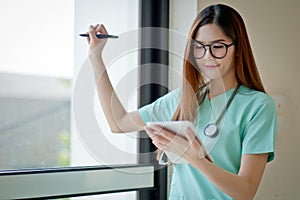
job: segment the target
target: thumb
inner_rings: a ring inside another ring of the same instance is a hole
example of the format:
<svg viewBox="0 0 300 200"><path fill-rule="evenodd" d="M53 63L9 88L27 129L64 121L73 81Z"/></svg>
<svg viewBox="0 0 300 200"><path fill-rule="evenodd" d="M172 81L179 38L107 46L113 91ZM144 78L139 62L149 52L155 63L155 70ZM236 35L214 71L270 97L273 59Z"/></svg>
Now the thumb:
<svg viewBox="0 0 300 200"><path fill-rule="evenodd" d="M187 128L186 132L186 136L189 142L192 143L194 140L196 136L194 132L189 128Z"/></svg>

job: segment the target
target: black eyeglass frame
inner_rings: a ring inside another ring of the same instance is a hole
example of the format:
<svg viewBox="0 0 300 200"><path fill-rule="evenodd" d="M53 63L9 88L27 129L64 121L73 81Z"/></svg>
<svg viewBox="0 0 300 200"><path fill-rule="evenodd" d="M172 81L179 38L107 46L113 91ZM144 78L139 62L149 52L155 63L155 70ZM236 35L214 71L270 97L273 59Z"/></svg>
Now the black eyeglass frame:
<svg viewBox="0 0 300 200"><path fill-rule="evenodd" d="M217 59L224 59L222 58L226 57L228 50L228 48L236 44L234 43L236 42L233 42L229 44L223 43L225 42L216 41L209 44L204 44L199 41L195 40L194 41L193 39L192 44L193 55L195 59L202 59L205 55L207 51L206 47L209 47L210 54L213 55L211 56ZM211 46L215 44L218 43L224 45L226 47L226 51L224 55L225 56L219 57L215 56L212 52ZM194 48L195 43L199 44L200 46L201 44L204 49L204 51L203 56L199 57L196 57L194 54L194 50L195 46Z"/></svg>

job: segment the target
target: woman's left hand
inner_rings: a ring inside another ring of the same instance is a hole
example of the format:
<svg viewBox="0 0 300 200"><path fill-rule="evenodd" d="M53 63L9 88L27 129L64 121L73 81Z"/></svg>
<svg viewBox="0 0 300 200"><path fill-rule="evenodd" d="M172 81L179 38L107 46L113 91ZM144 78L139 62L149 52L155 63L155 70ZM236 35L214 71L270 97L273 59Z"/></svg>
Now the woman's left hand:
<svg viewBox="0 0 300 200"><path fill-rule="evenodd" d="M152 140L152 143L159 149L164 151L168 151L176 154L182 157L190 163L197 161L197 160L205 158L205 152L203 147L194 132L189 128L187 129L185 133L186 137L181 136L166 129L160 126L155 126L152 128L145 127L145 129L147 133Z"/></svg>

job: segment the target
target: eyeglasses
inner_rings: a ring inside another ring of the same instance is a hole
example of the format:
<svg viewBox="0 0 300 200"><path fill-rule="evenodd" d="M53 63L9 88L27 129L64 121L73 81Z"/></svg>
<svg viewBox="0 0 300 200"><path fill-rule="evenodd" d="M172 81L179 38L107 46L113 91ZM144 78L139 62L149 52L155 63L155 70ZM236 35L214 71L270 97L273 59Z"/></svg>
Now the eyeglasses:
<svg viewBox="0 0 300 200"><path fill-rule="evenodd" d="M209 50L212 56L217 59L221 59L225 57L227 54L228 48L235 44L234 43L233 41L231 44L226 44L222 42L217 41L210 44L204 44L198 41L193 40L195 41L192 42L194 57L196 59L202 59L205 55L207 50L206 47L209 47Z"/></svg>

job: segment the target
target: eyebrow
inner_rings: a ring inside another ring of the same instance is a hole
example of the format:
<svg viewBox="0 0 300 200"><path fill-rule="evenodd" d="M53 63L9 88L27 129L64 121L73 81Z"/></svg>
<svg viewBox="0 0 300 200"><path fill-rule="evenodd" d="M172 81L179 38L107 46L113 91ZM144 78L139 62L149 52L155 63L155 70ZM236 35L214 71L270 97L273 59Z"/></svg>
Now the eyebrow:
<svg viewBox="0 0 300 200"><path fill-rule="evenodd" d="M227 40L223 39L218 39L216 40L215 40L208 42L209 44L214 43L220 42L224 42ZM204 42L196 40L194 40L202 44L204 44Z"/></svg>

